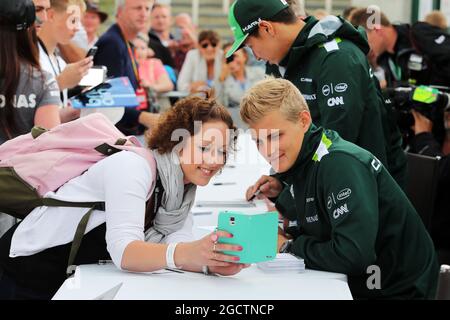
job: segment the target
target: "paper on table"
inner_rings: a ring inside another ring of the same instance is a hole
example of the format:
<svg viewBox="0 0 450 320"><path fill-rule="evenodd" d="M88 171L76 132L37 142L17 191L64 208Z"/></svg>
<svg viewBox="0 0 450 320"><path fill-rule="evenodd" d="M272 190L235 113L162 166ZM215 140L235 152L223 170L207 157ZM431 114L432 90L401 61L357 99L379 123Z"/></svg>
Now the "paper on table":
<svg viewBox="0 0 450 320"><path fill-rule="evenodd" d="M277 254L274 260L263 262L257 264L258 268L264 271L272 272L283 271L283 272L290 271L300 272L305 270L304 260L293 255L286 253Z"/></svg>
<svg viewBox="0 0 450 320"><path fill-rule="evenodd" d="M95 298L93 299L96 300L113 300L119 291L123 284L123 282L122 282L117 285L103 293Z"/></svg>

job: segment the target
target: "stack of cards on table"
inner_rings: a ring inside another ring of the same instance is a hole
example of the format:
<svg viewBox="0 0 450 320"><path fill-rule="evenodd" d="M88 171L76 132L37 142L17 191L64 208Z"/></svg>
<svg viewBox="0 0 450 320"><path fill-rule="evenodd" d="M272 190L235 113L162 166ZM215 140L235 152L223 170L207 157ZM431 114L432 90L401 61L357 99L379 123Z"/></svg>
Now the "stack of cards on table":
<svg viewBox="0 0 450 320"><path fill-rule="evenodd" d="M266 272L304 272L305 268L304 260L293 255L288 253L279 253L274 260L263 262L257 264L258 268Z"/></svg>

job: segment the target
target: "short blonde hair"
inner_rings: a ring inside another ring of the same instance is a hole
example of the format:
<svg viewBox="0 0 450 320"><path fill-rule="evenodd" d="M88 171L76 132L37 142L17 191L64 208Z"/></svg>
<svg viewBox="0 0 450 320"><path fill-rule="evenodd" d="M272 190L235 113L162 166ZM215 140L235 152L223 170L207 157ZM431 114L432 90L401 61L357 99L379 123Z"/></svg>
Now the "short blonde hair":
<svg viewBox="0 0 450 320"><path fill-rule="evenodd" d="M287 80L283 79L276 79L272 77L269 77L260 81L247 92L241 101L240 108L241 106L240 114L243 121L248 124L256 122L260 120L269 113L273 111L279 111L284 115L286 119L291 121L296 122L300 113L304 111L309 112L309 108L304 98L297 87Z"/></svg>
<svg viewBox="0 0 450 320"><path fill-rule="evenodd" d="M448 27L447 20L444 14L441 12L437 10L430 12L425 18L425 22L429 23L430 25L438 27L444 30L446 30Z"/></svg>
<svg viewBox="0 0 450 320"><path fill-rule="evenodd" d="M84 12L86 11L86 4L84 0L50 0L51 8L52 8L58 11L66 11L68 7L72 5L76 5L80 7L81 11Z"/></svg>

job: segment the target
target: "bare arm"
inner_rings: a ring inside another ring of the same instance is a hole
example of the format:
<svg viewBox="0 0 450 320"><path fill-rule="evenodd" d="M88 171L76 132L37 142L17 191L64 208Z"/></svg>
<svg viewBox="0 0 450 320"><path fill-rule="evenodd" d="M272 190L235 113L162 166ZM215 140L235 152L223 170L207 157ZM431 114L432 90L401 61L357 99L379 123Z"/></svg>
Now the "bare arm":
<svg viewBox="0 0 450 320"><path fill-rule="evenodd" d="M149 243L142 241L134 241L129 244L126 248L123 254L122 259L122 264L121 266L123 270L138 272L149 272L162 269L166 267L167 263L165 257L166 250L168 245L166 244L161 244Z"/></svg>
<svg viewBox="0 0 450 320"><path fill-rule="evenodd" d="M51 129L61 123L59 112L59 106L55 105L48 105L44 106L38 107L35 114L34 121L35 126L38 126L47 129Z"/></svg>
<svg viewBox="0 0 450 320"><path fill-rule="evenodd" d="M89 57L74 63L68 64L62 72L56 79L58 83L60 90L70 89L78 85L82 78L87 74L89 70L93 65L93 61L92 57Z"/></svg>
<svg viewBox="0 0 450 320"><path fill-rule="evenodd" d="M212 268L225 268L225 270L220 270L226 275L228 270L231 274L236 273L246 266L241 264L234 264L227 261L233 261L238 262L234 256L222 254L221 251L229 250L232 251L241 251L240 247L236 245L222 244L216 244L214 247L214 241L217 241L218 237L230 237L231 235L226 232L219 231L209 235L200 240L191 242L179 243L175 250L174 259L175 265L180 268L188 271L199 272L202 270L202 266L208 266ZM168 244L161 244L149 243L142 241L133 241L127 245L122 256L121 269L136 272L150 272L162 269L167 267L166 254ZM213 247L217 249L213 253Z"/></svg>
<svg viewBox="0 0 450 320"><path fill-rule="evenodd" d="M68 43L70 44L65 45L61 45L61 44L58 46L60 50L62 56L65 61L69 63L74 63L83 59L86 57L87 52L83 49L79 47L75 44L72 42Z"/></svg>

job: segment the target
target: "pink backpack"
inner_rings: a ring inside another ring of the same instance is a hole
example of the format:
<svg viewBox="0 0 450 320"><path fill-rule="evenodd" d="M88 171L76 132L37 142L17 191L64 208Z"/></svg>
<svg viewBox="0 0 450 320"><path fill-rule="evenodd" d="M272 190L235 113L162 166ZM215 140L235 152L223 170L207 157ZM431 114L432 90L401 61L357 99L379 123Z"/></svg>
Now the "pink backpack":
<svg viewBox="0 0 450 320"><path fill-rule="evenodd" d="M154 179L150 192L152 192L155 185L156 175L156 163L150 151L146 148L142 147L135 137L125 137L104 115L97 113L59 126L49 131L39 128L35 128L29 133L8 141L0 146L0 212L8 214L21 219L25 218L35 207L45 206L84 207L90 209L80 223L77 232L79 239L74 239L73 245L79 246L91 213L94 209L99 210L104 210L104 203L94 203L90 202L74 203L61 201L43 197L50 191L55 191L68 181L82 174L94 164L110 155L125 150L133 152L143 157L149 163ZM72 248L76 251L70 254L74 260L78 248ZM69 261L70 267L74 261ZM75 240L80 241L77 245Z"/></svg>

